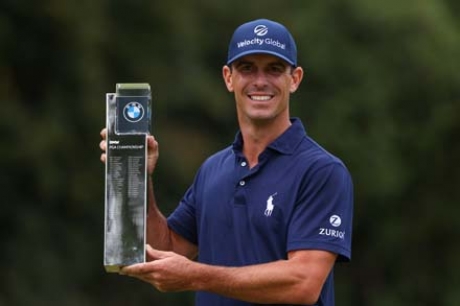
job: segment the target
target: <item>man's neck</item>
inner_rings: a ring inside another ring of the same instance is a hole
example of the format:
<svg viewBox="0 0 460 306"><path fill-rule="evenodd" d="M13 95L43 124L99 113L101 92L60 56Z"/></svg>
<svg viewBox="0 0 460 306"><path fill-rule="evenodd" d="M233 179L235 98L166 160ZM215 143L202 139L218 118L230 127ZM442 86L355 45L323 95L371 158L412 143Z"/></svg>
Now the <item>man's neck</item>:
<svg viewBox="0 0 460 306"><path fill-rule="evenodd" d="M259 156L266 148L269 145L283 133L288 129L291 124L289 119L280 123L275 123L273 122L265 124L244 124L240 126L241 132L243 139L243 153L246 158L248 163L251 168L257 165Z"/></svg>

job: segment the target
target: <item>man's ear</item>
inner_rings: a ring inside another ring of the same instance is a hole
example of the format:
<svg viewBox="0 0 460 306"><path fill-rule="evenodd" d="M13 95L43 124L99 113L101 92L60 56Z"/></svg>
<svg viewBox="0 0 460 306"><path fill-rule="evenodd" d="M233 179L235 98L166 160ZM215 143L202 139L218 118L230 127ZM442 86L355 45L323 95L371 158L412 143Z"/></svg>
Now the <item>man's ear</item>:
<svg viewBox="0 0 460 306"><path fill-rule="evenodd" d="M297 90L303 78L303 69L300 67L295 67L292 72L291 77L292 75L292 80L293 82L291 83L290 92L293 93Z"/></svg>
<svg viewBox="0 0 460 306"><path fill-rule="evenodd" d="M233 87L231 75L232 75L232 71L230 67L226 65L224 67L223 65L222 72L223 78L226 85L227 89L229 92L233 92Z"/></svg>

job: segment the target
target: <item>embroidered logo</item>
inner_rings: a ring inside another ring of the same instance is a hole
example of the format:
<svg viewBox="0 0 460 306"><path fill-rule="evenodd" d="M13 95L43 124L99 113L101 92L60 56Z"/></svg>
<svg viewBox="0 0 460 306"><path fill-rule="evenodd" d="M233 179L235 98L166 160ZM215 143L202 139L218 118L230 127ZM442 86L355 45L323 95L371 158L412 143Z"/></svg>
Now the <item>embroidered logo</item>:
<svg viewBox="0 0 460 306"><path fill-rule="evenodd" d="M264 215L268 217L271 216L274 208L274 203L273 205L274 198L277 194L278 193L273 193L275 194L270 195L268 199L267 198L266 206L266 210L264 211Z"/></svg>
<svg viewBox="0 0 460 306"><path fill-rule="evenodd" d="M268 32L268 27L267 27L264 25L257 25L254 29L254 33L258 36L265 36Z"/></svg>
<svg viewBox="0 0 460 306"><path fill-rule="evenodd" d="M339 227L341 224L341 220L340 216L336 215L332 215L329 220L330 224L334 227Z"/></svg>
<svg viewBox="0 0 460 306"><path fill-rule="evenodd" d="M320 228L319 231L319 235L332 237L341 239L345 239L345 231L342 231L330 228ZM342 224L341 216L337 215L331 215L329 219L329 222L332 227L337 228Z"/></svg>

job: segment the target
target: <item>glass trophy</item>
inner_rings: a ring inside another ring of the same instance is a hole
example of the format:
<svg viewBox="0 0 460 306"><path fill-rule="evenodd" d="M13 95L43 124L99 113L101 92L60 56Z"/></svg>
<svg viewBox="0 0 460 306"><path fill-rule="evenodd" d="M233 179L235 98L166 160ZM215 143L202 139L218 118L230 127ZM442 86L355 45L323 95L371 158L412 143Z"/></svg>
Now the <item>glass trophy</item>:
<svg viewBox="0 0 460 306"><path fill-rule="evenodd" d="M146 227L147 191L147 136L150 132L151 124L151 94L150 85L146 83L117 83L116 88L116 93L106 93L106 99L107 157L105 167L105 215L104 238L104 267L107 272L118 272L122 266L145 262Z"/></svg>

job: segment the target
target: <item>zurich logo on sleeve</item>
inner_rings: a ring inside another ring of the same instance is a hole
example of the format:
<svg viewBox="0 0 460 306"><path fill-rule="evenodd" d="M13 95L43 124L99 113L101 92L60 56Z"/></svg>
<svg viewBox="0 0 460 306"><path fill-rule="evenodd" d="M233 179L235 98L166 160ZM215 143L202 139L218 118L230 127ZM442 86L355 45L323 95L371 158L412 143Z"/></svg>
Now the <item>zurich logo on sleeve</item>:
<svg viewBox="0 0 460 306"><path fill-rule="evenodd" d="M123 110L123 115L126 120L130 122L137 122L141 120L143 118L144 114L144 109L142 105L140 103L136 102L131 102L126 105L125 106Z"/></svg>
<svg viewBox="0 0 460 306"><path fill-rule="evenodd" d="M338 238L342 240L345 239L346 232L344 230L340 230L338 229L342 224L342 220L340 216L335 214L329 217L329 224L333 227L320 227L319 230L318 234L322 236L326 236L336 238Z"/></svg>
<svg viewBox="0 0 460 306"><path fill-rule="evenodd" d="M330 224L334 227L338 227L340 226L342 222L340 216L336 215L332 215L329 219Z"/></svg>

